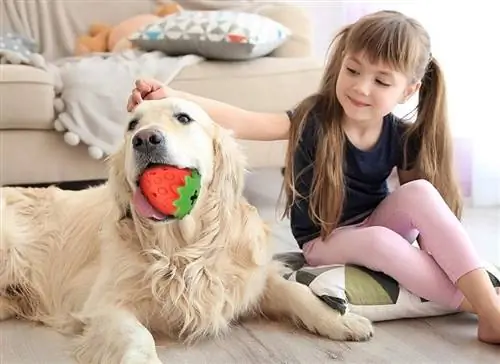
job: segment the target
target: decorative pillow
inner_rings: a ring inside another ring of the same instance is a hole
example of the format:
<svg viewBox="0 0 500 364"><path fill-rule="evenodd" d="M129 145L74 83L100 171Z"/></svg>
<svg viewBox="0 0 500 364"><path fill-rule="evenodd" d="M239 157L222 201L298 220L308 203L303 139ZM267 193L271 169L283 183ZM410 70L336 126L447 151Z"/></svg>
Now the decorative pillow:
<svg viewBox="0 0 500 364"><path fill-rule="evenodd" d="M46 69L47 64L43 56L38 53L38 43L30 38L17 33L8 32L4 35L0 35L0 64L21 64L28 65L43 69Z"/></svg>
<svg viewBox="0 0 500 364"><path fill-rule="evenodd" d="M31 39L28 38L20 34L8 32L4 35L0 35L0 58L3 59L4 57L10 62L1 62L4 63L30 63L32 54L37 51L37 43Z"/></svg>
<svg viewBox="0 0 500 364"><path fill-rule="evenodd" d="M375 322L380 321L409 318L439 316L456 312L456 311L416 296L401 286L392 278L380 272L376 272L363 267L352 265L333 265L314 267L306 266L302 252L291 252L276 255L275 259L283 262L291 270L284 275L286 279L299 282L309 287L314 294L333 308L343 313L350 311L361 315ZM495 287L500 287L500 268L488 263L486 268Z"/></svg>
<svg viewBox="0 0 500 364"><path fill-rule="evenodd" d="M167 16L158 21L148 25L133 34L129 38L133 45L145 51L161 51L171 56L194 54L210 59L225 60L247 60L267 55L283 44L290 35L290 30L276 21L258 14L226 10L214 11L203 10L189 11L186 10Z"/></svg>

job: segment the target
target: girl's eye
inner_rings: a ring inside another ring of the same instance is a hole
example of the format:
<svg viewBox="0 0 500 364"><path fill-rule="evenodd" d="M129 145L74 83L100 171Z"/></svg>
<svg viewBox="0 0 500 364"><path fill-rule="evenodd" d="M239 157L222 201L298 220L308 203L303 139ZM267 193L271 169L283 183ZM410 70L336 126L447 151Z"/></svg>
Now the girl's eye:
<svg viewBox="0 0 500 364"><path fill-rule="evenodd" d="M388 84L379 80L376 80L376 82L380 85L384 87L388 87L391 85L389 84Z"/></svg>
<svg viewBox="0 0 500 364"><path fill-rule="evenodd" d="M347 67L345 68L349 71L348 72L355 75L356 74L357 74L359 73L355 70L351 68Z"/></svg>

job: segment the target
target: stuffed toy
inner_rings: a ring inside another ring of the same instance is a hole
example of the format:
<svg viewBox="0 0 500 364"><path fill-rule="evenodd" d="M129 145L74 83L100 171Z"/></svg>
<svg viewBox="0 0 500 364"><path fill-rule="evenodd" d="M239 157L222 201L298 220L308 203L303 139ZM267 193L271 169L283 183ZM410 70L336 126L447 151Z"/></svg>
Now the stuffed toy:
<svg viewBox="0 0 500 364"><path fill-rule="evenodd" d="M83 55L88 53L97 52L105 52L107 48L107 44L108 38L111 28L105 24L97 23L91 25L89 29L88 35L80 36L77 40L75 48L75 55Z"/></svg>
<svg viewBox="0 0 500 364"><path fill-rule="evenodd" d="M101 23L95 23L90 26L88 34L77 38L75 46L75 55L79 56L97 52L119 52L127 49L131 49L134 46L128 41L127 37L131 34L145 26L161 19L162 18L183 10L181 6L175 2L171 2L160 5L154 14L140 14L125 20L114 26Z"/></svg>

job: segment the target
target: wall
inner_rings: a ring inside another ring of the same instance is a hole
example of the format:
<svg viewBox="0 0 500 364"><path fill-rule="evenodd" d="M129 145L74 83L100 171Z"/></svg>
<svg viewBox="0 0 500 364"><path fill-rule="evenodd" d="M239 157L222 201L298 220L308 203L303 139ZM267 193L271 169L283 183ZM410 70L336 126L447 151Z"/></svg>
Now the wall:
<svg viewBox="0 0 500 364"><path fill-rule="evenodd" d="M338 1L317 0L309 2L303 1L299 2L310 14L314 22L315 37L314 42L315 55L325 59L329 42L341 26L356 19L365 13L382 9L390 9L399 10L418 19L426 28L431 35L433 55L438 59L444 69L447 89L449 116L455 140L456 150L457 169L464 193L477 206L500 206L500 183L499 118L496 109L498 102L498 93L496 85L500 84L495 46L498 42L498 20L492 4L487 4L485 0L475 0L472 7L469 3L452 4L453 8L443 2L426 0L412 1ZM415 102L396 110L396 114L403 114L414 106Z"/></svg>

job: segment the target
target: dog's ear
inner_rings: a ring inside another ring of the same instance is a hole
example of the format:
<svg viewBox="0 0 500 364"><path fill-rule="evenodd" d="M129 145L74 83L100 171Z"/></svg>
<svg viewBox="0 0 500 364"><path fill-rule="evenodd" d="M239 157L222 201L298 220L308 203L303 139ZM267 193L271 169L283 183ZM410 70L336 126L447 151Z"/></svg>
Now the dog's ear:
<svg viewBox="0 0 500 364"><path fill-rule="evenodd" d="M110 155L106 160L108 168L108 182L114 195L113 197L119 210L120 216L124 216L129 206L130 196L132 192L127 180L125 168L125 157L123 148L119 148L116 152Z"/></svg>
<svg viewBox="0 0 500 364"><path fill-rule="evenodd" d="M214 163L213 178L209 188L218 195L228 206L234 203L238 203L239 197L242 195L244 186L244 176L246 164L246 158L240 146L230 131L229 131L217 125L215 126L214 147Z"/></svg>

